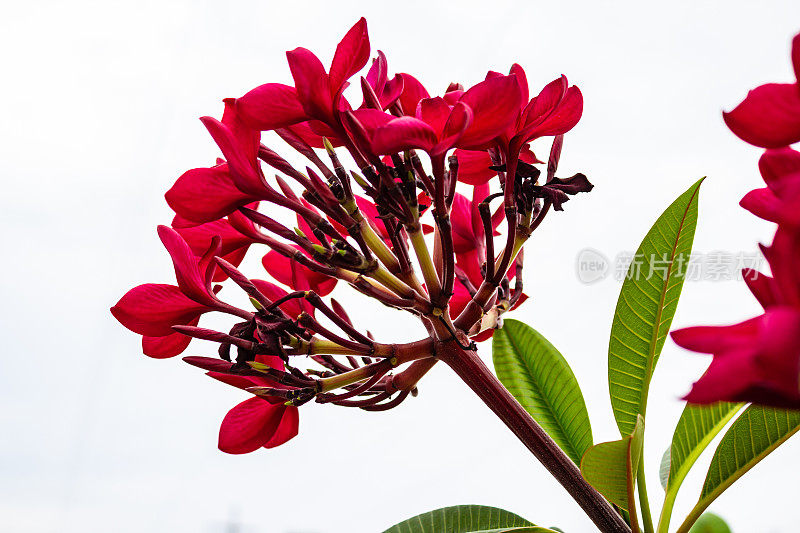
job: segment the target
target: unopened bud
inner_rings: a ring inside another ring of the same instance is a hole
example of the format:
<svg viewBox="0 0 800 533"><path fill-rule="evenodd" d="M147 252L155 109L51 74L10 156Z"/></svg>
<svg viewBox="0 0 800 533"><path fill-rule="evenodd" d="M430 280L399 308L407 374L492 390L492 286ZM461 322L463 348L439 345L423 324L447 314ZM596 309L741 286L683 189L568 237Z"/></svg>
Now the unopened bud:
<svg viewBox="0 0 800 533"><path fill-rule="evenodd" d="M367 189L371 188L371 185L359 174L354 171L350 171L353 178L363 189Z"/></svg>
<svg viewBox="0 0 800 533"><path fill-rule="evenodd" d="M329 155L330 156L331 156L335 155L335 151L333 146L330 142L326 137L323 137L322 140L324 147Z"/></svg>

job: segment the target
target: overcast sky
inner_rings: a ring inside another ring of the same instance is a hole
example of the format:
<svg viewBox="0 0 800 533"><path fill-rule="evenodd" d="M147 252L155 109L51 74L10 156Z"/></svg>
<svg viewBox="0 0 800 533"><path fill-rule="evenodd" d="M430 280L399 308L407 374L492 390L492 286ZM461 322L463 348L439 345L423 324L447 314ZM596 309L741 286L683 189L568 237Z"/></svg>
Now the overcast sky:
<svg viewBox="0 0 800 533"><path fill-rule="evenodd" d="M476 503L505 507L541 525L557 525L570 533L594 530L580 510L493 415L445 368L437 368L421 383L420 396L385 414L311 405L301 411L301 435L283 448L241 456L227 456L216 449L218 425L227 410L247 395L209 379L178 360L156 361L140 355L139 337L122 328L107 311L128 288L143 282L172 282L172 267L156 236L155 225L172 220L162 194L185 169L210 164L219 153L197 117L221 114L221 101L269 81L291 81L283 52L300 45L312 49L328 64L338 38L362 15L367 17L373 49L386 51L390 70L413 72L435 93L452 81L474 84L490 69L506 71L514 61L526 67L533 92L563 72L584 91L584 119L565 140L561 174L584 171L597 187L547 218L526 249L525 285L532 298L512 316L532 324L560 349L572 366L586 396L596 442L618 439L607 395L606 366L609 329L620 283L610 278L588 286L576 279L575 259L588 246L610 257L635 248L663 207L704 174L695 251L751 254L772 229L736 206L742 194L761 185L756 165L759 151L735 139L719 116L759 83L792 80L788 42L800 28L800 4L795 0L759 2L415 1L396 2L87 2L4 2L0 24L3 114L0 124L0 230L2 237L0 332L0 530L18 533L120 532L375 533L406 517L446 505ZM800 526L796 473L800 470L800 440L789 441L711 506L740 532L791 533ZM660 508L658 464L683 406L678 399L709 363L706 357L681 351L668 340L656 371L648 411L646 464L653 507ZM759 310L740 281L687 281L674 326L739 321ZM363 306L351 313L381 339L409 340L420 334L411 320ZM710 457L706 457L687 480L673 517L679 521L695 502ZM209 355L211 347L194 342L186 354ZM258 253L247 260L250 275L258 276Z"/></svg>

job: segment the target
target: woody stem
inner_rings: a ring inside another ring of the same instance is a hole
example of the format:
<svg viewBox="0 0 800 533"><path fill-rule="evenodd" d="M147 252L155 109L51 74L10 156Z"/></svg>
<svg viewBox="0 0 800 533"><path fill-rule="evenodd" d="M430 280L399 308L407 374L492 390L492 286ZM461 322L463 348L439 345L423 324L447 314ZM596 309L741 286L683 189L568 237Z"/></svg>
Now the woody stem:
<svg viewBox="0 0 800 533"><path fill-rule="evenodd" d="M497 379L482 361L474 350L465 350L453 341L442 344L436 355L455 371L458 375L506 425L551 474L568 491L602 533L630 533L630 529L623 519L612 507L582 476L578 467L558 446Z"/></svg>

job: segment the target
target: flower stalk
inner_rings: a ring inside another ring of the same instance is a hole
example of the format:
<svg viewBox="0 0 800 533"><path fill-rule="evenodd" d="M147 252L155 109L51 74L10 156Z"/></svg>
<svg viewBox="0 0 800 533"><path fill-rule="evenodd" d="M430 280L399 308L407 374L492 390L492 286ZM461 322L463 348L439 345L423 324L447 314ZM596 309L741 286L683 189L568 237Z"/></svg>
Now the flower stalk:
<svg viewBox="0 0 800 533"><path fill-rule="evenodd" d="M623 519L605 499L582 476L578 467L559 447L498 380L482 361L474 350L465 350L454 342L447 342L437 349L437 356L452 369L464 382L506 425L525 446L567 491L580 506L602 533L629 533L630 529Z"/></svg>

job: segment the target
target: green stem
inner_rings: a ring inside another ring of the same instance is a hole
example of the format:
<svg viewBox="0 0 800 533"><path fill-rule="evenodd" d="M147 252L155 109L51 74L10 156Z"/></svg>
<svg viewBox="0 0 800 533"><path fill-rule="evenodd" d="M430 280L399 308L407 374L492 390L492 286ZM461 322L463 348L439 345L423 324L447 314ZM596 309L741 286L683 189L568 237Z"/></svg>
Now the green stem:
<svg viewBox="0 0 800 533"><path fill-rule="evenodd" d="M421 229L418 228L413 231L408 231L411 243L420 266L429 295L438 295L441 291L441 285L428 248L425 242Z"/></svg>
<svg viewBox="0 0 800 533"><path fill-rule="evenodd" d="M653 523L647 493L644 469L644 461L640 459L637 476L638 494L642 517L644 530L645 533L654 533Z"/></svg>
<svg viewBox="0 0 800 533"><path fill-rule="evenodd" d="M677 494L677 490L671 490L669 486L666 493L657 529L658 533L668 533L669 525Z"/></svg>

